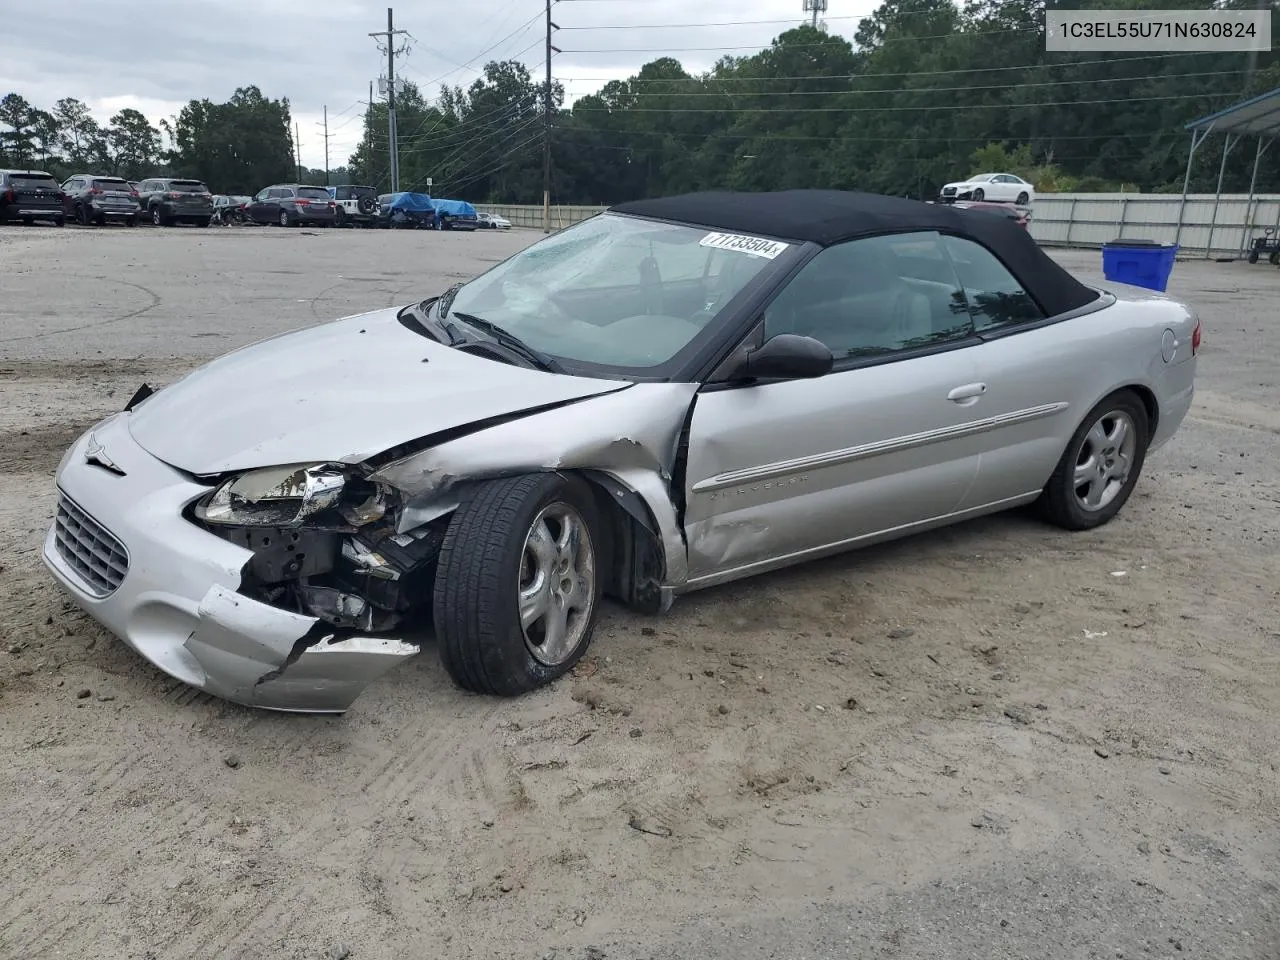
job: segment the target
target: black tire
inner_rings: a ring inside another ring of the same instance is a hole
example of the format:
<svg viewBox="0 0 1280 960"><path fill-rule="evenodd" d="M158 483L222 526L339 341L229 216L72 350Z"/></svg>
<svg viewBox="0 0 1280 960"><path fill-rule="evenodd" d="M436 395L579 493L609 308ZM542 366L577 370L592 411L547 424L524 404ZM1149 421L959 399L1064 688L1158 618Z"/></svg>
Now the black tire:
<svg viewBox="0 0 1280 960"><path fill-rule="evenodd" d="M34 219L30 217L24 217L21 221L24 226L32 226L34 222Z"/></svg>
<svg viewBox="0 0 1280 960"><path fill-rule="evenodd" d="M357 209L360 214L367 217L373 215L376 205L375 198L365 195L358 198L357 203Z"/></svg>
<svg viewBox="0 0 1280 960"><path fill-rule="evenodd" d="M1019 206L1025 206L1029 200L1029 195L1025 191L1020 193L1019 193L1015 202Z"/></svg>
<svg viewBox="0 0 1280 960"><path fill-rule="evenodd" d="M345 208L339 206L335 208L334 219L334 227L345 227L347 218Z"/></svg>
<svg viewBox="0 0 1280 960"><path fill-rule="evenodd" d="M74 217L77 224L84 226L88 226L90 222L87 212L83 204L76 204L74 208Z"/></svg>
<svg viewBox="0 0 1280 960"><path fill-rule="evenodd" d="M292 227L296 225L296 221L291 221L291 219L286 211L282 210L279 215L278 220L279 225L284 228Z"/></svg>
<svg viewBox="0 0 1280 960"><path fill-rule="evenodd" d="M197 226L201 228L206 228L210 226L211 221L211 217L202 217L195 221Z"/></svg>
<svg viewBox="0 0 1280 960"><path fill-rule="evenodd" d="M1037 503L1041 515L1046 521L1068 530L1077 531L1092 529L1103 525L1113 519L1127 501L1141 473L1150 439L1150 417L1144 403L1132 390L1122 389L1106 397L1089 412L1073 435ZM1079 501L1076 471L1086 450L1086 441L1096 424L1112 422L1126 416L1134 432L1134 445L1128 470L1121 485L1106 504L1095 509L1086 509Z"/></svg>
<svg viewBox="0 0 1280 960"><path fill-rule="evenodd" d="M985 193L983 189L979 188L972 191L972 200L976 202L982 201L985 197Z"/></svg>
<svg viewBox="0 0 1280 960"><path fill-rule="evenodd" d="M97 226L101 227L107 225L107 219L105 214L99 213L94 216L93 223Z"/></svg>
<svg viewBox="0 0 1280 960"><path fill-rule="evenodd" d="M131 216L127 217L125 221L128 227L136 227L138 223L138 218L136 214Z"/></svg>
<svg viewBox="0 0 1280 960"><path fill-rule="evenodd" d="M1253 264L1257 264L1259 257L1258 250L1251 250L1248 255L1248 263Z"/></svg>
<svg viewBox="0 0 1280 960"><path fill-rule="evenodd" d="M1273 265L1280 265L1280 251L1272 251L1269 255L1269 263Z"/></svg>
<svg viewBox="0 0 1280 960"><path fill-rule="evenodd" d="M65 226L65 217L57 217L54 221L55 226L60 228Z"/></svg>
<svg viewBox="0 0 1280 960"><path fill-rule="evenodd" d="M484 483L458 508L450 522L440 551L433 595L434 620L442 664L458 686L476 693L515 697L547 684L569 672L590 646L599 610L606 553L596 503L588 486L582 480L556 473L542 473L500 479ZM590 587L580 595L588 605L569 626L571 636L580 630L573 648L547 662L535 656L520 621L518 598L528 535L544 510L556 511L567 507L582 521L593 564Z"/></svg>
<svg viewBox="0 0 1280 960"><path fill-rule="evenodd" d="M150 212L153 225L159 227L170 226L170 219L164 215L159 205L153 205Z"/></svg>

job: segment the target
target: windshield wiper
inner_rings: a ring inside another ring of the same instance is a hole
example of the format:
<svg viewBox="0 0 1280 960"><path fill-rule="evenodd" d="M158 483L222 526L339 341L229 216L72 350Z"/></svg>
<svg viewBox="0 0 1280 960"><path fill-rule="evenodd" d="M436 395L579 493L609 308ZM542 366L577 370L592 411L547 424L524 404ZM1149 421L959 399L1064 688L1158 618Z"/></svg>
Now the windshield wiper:
<svg viewBox="0 0 1280 960"><path fill-rule="evenodd" d="M524 357L545 371L559 373L564 371L559 363L546 354L532 347L512 333L488 320L467 313L455 313L456 317L469 325L484 331L498 342Z"/></svg>

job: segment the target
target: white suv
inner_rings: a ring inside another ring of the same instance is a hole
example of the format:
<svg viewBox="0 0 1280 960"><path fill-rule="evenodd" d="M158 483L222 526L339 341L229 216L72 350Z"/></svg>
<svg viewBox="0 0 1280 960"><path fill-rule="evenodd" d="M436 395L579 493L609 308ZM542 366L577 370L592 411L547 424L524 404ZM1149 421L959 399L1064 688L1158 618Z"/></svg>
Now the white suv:
<svg viewBox="0 0 1280 960"><path fill-rule="evenodd" d="M327 187L328 194L335 202L335 226L341 227L346 225L372 227L376 222L379 208L376 189L372 186L358 185L339 185Z"/></svg>

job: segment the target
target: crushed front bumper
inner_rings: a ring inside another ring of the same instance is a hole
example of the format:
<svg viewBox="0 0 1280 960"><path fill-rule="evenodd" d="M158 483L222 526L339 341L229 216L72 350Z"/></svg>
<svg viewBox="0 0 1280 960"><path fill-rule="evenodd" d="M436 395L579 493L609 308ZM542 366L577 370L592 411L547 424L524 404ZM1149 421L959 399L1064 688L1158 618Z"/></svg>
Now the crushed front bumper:
<svg viewBox="0 0 1280 960"><path fill-rule="evenodd" d="M236 592L250 552L198 528L181 515L187 504L210 489L158 460L136 443L127 428L127 414L117 414L88 431L67 451L56 473L60 508L46 538L43 560L77 604L142 656L169 675L218 697L249 706L285 711L343 713L368 684L420 650L398 638L344 635L315 618L266 605Z"/></svg>

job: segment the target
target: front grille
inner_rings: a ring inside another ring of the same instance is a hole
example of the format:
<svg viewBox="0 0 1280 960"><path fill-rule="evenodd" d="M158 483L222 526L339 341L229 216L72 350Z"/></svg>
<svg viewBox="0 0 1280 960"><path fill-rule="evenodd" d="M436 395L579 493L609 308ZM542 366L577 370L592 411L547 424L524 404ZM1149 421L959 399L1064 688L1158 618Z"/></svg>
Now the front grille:
<svg viewBox="0 0 1280 960"><path fill-rule="evenodd" d="M103 598L114 592L121 584L128 570L129 561L124 545L105 528L68 498L60 495L55 520L55 541L58 554L80 577L89 593L98 598Z"/></svg>
<svg viewBox="0 0 1280 960"><path fill-rule="evenodd" d="M953 187L947 187L943 189L943 195L948 196L955 195L957 189Z"/></svg>

